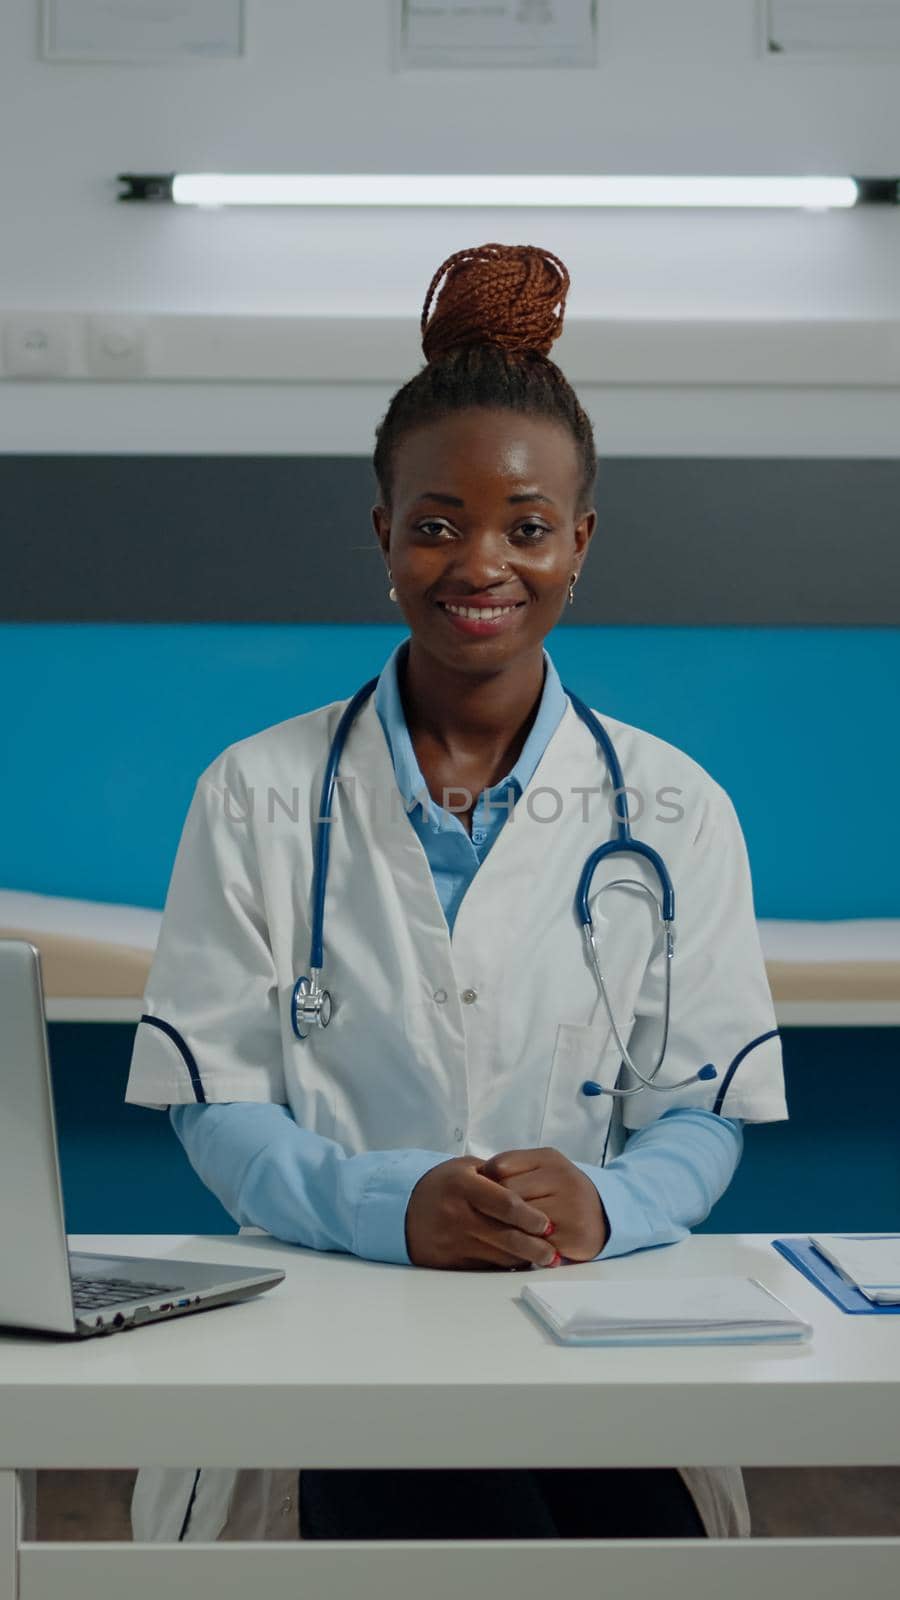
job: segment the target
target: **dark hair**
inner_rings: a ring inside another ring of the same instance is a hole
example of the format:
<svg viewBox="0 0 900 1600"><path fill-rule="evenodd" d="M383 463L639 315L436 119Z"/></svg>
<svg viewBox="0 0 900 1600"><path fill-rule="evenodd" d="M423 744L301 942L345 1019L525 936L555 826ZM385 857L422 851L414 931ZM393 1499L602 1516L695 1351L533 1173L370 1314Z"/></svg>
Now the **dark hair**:
<svg viewBox="0 0 900 1600"><path fill-rule="evenodd" d="M580 514L591 506L597 462L592 426L571 385L547 354L562 328L564 306L570 280L565 264L552 253L533 246L491 243L458 251L446 259L431 280L421 317L422 345L427 364L395 393L377 430L373 466L384 505L392 505L394 452L400 439L413 428L472 407L503 409L552 419L571 429L582 467L575 510ZM429 303L443 273L449 274L429 321Z"/></svg>

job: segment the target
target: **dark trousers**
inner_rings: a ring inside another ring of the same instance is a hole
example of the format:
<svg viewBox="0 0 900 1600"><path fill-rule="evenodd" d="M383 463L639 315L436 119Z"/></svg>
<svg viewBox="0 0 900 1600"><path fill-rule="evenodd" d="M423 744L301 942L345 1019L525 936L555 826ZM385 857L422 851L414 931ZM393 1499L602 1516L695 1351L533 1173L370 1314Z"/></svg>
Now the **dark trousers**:
<svg viewBox="0 0 900 1600"><path fill-rule="evenodd" d="M303 1539L350 1540L412 1539L705 1538L705 1530L688 1489L675 1469L631 1469L478 1469L302 1470L299 1481L300 1534Z"/></svg>

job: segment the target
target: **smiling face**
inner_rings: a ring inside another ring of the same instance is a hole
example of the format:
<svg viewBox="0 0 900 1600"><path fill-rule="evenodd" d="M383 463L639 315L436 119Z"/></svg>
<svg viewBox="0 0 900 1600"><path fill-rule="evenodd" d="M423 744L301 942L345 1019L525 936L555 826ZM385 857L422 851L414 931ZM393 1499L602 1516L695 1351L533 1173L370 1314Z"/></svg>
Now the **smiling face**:
<svg viewBox="0 0 900 1600"><path fill-rule="evenodd" d="M580 468L576 443L567 427L552 420L503 410L471 408L415 429L401 438L394 453L394 501L391 514L382 506L373 507L373 522L405 620L420 648L453 670L491 670L538 651L566 605L571 574L579 574L596 521L594 509L576 518ZM451 613L446 606L471 608L475 602L506 608L497 620L475 621Z"/></svg>

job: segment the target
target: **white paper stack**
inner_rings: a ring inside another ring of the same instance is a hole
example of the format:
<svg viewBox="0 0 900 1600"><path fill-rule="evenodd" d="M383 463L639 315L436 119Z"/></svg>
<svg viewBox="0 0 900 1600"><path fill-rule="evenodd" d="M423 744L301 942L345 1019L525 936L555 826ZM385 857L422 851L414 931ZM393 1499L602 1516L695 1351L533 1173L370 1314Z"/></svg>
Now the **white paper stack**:
<svg viewBox="0 0 900 1600"><path fill-rule="evenodd" d="M639 1281L586 1279L523 1286L521 1297L565 1344L637 1345L642 1344L722 1344L753 1341L798 1340L811 1337L812 1327L753 1277L712 1277L643 1279Z"/></svg>
<svg viewBox="0 0 900 1600"><path fill-rule="evenodd" d="M875 1304L900 1304L900 1234L822 1234L810 1237L811 1244L836 1270L843 1279L857 1288L867 1298Z"/></svg>

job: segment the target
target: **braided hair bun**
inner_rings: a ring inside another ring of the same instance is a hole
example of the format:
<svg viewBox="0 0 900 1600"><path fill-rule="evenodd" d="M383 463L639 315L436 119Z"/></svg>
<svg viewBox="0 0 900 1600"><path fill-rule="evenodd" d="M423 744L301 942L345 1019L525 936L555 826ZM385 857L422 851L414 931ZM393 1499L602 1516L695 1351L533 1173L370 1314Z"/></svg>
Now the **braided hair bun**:
<svg viewBox="0 0 900 1600"><path fill-rule="evenodd" d="M564 308L570 281L565 265L554 253L534 246L490 243L456 252L444 261L430 283L421 318L422 347L426 360L422 368L394 394L377 428L373 465L383 505L392 506L396 451L406 433L471 409L499 409L549 420L570 431L578 456L577 506L579 513L591 507L597 460L591 423L570 383L548 353L562 329ZM433 308L431 303L440 282L441 287Z"/></svg>
<svg viewBox="0 0 900 1600"><path fill-rule="evenodd" d="M477 344L494 344L512 355L531 351L546 357L561 330L570 277L564 263L553 253L534 246L491 243L457 251L443 262L430 283L421 317L422 346L427 362L435 362L460 347ZM436 287L446 272L447 276L429 320L429 307Z"/></svg>

